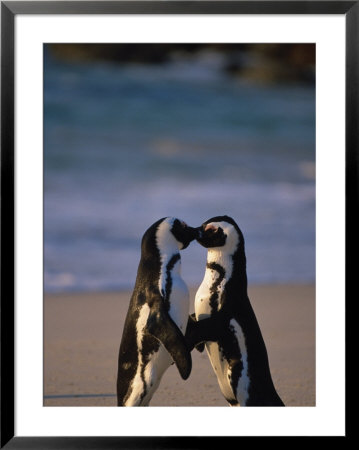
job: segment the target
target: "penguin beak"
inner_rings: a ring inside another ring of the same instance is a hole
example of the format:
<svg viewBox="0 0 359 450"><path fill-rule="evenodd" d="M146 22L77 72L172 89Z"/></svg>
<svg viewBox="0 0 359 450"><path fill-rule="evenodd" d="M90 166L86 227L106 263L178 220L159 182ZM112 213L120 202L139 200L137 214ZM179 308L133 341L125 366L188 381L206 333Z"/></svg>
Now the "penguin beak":
<svg viewBox="0 0 359 450"><path fill-rule="evenodd" d="M194 228L189 226L187 226L186 231L188 233L188 237L192 240L190 241L197 239L198 235L198 228Z"/></svg>
<svg viewBox="0 0 359 450"><path fill-rule="evenodd" d="M193 240L197 239L197 236L198 232L196 228L191 227L184 223L183 224L181 241L183 244L182 250L188 247L188 246Z"/></svg>
<svg viewBox="0 0 359 450"><path fill-rule="evenodd" d="M210 232L211 228L208 227L208 224L202 224L201 226L197 228L197 235L196 239L198 243L207 248L208 244L208 235Z"/></svg>
<svg viewBox="0 0 359 450"><path fill-rule="evenodd" d="M197 228L196 229L196 237L195 239L197 240L202 238L204 234L203 227L201 226Z"/></svg>

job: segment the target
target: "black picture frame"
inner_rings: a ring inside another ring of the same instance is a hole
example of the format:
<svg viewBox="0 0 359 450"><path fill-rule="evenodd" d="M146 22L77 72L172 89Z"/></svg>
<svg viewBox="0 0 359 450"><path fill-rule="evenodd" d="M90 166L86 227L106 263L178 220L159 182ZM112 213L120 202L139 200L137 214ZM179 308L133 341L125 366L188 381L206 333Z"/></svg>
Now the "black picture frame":
<svg viewBox="0 0 359 450"><path fill-rule="evenodd" d="M14 151L14 48L15 18L18 14L270 14L328 14L345 15L346 25L346 197L345 201L346 237L346 303L354 284L356 268L351 262L353 250L357 241L358 221L352 213L358 207L358 163L359 147L358 118L359 98L359 1L91 1L2 1L1 6L1 193L1 382L1 438L0 447L8 449L28 449L123 448L199 448L212 446L243 438L223 437L79 437L37 437L15 436L14 431L15 416L14 395L14 304L15 298L14 285L15 281L14 264ZM346 422L346 438L349 434L348 423ZM346 411L349 405L346 400Z"/></svg>

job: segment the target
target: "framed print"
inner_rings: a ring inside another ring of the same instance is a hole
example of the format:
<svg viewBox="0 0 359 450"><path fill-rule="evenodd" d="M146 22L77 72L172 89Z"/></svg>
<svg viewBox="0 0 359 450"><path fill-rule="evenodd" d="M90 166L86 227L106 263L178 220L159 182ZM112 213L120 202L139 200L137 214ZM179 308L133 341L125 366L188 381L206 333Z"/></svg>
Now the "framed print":
<svg viewBox="0 0 359 450"><path fill-rule="evenodd" d="M134 2L1 2L1 134L2 182L1 239L1 448L198 448L217 440L251 437L347 437L345 376L346 298L355 278L349 254L356 241L357 223L350 214L357 204L359 2L154 1Z"/></svg>

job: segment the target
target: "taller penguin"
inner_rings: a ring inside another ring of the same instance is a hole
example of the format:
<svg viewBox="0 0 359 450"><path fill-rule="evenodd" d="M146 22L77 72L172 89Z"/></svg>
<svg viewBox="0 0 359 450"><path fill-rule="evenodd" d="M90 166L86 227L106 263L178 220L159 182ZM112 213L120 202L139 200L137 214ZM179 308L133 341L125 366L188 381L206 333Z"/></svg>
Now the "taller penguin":
<svg viewBox="0 0 359 450"><path fill-rule="evenodd" d="M189 291L181 276L181 259L179 251L186 248L197 235L197 231L176 218L169 217L160 219L149 228L143 235L141 246L141 257L134 289L125 322L119 351L117 383L117 394L118 406L147 406L156 390L165 371L174 361L182 378L187 379L190 375L192 364L191 356L184 335L188 319L189 309Z"/></svg>
<svg viewBox="0 0 359 450"><path fill-rule="evenodd" d="M266 347L247 293L246 259L243 234L234 220L227 216L217 216L206 221L199 229L198 242L208 249L206 269L203 281L198 290L195 299L195 318L190 318L186 334L190 347L197 345L200 351L204 343L223 395L231 406L284 406L274 387L270 371Z"/></svg>

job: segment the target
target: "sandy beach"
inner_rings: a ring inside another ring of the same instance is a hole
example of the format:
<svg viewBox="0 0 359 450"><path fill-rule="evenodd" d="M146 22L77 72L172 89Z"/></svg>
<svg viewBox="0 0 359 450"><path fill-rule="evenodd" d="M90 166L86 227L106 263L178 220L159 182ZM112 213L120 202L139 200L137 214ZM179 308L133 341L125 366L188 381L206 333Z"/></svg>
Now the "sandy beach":
<svg viewBox="0 0 359 450"><path fill-rule="evenodd" d="M104 293L45 294L44 303L44 406L117 406L115 393L118 350L131 292L126 292ZM249 287L249 295L266 343L273 380L278 392L286 406L315 406L315 285L264 285ZM151 402L151 406L227 406L218 386L206 353L199 353L195 349L192 353L193 365L192 372L188 380L182 380L175 366L171 366L164 376L160 385ZM195 290L191 288L191 303L193 304Z"/></svg>

